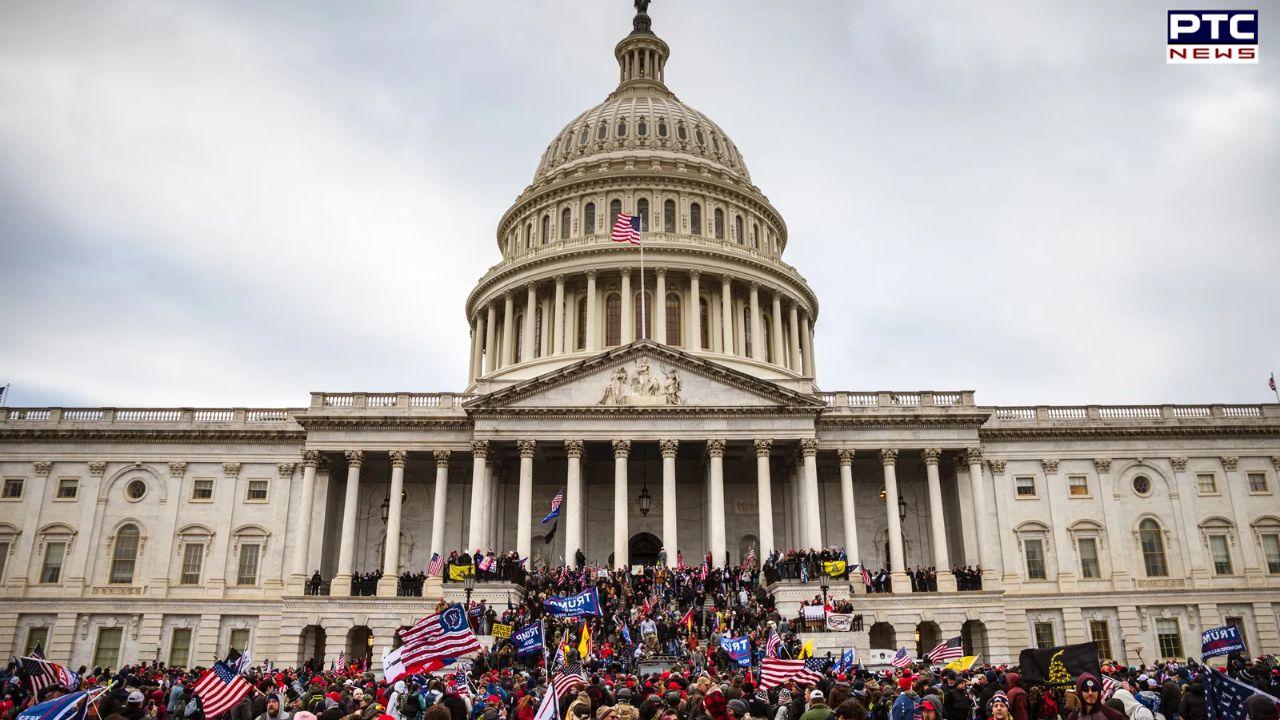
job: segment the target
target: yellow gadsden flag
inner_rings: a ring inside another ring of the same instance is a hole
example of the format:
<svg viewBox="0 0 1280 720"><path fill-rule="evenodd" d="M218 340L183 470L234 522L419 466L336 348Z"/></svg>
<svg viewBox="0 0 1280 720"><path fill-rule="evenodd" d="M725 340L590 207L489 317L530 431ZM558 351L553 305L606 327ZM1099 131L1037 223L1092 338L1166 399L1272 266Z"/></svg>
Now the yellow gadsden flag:
<svg viewBox="0 0 1280 720"><path fill-rule="evenodd" d="M831 577L836 577L841 576L845 573L847 566L847 562L844 560L837 560L833 561L823 561L823 567L825 574Z"/></svg>
<svg viewBox="0 0 1280 720"><path fill-rule="evenodd" d="M578 648L580 656L584 659L589 655L591 648L591 636L588 623L584 619L582 627L582 636Z"/></svg>
<svg viewBox="0 0 1280 720"><path fill-rule="evenodd" d="M967 671L974 665L979 656L974 656L965 656L947 663L944 667L944 670Z"/></svg>
<svg viewBox="0 0 1280 720"><path fill-rule="evenodd" d="M803 644L802 648L797 655L797 659L807 659L813 657L814 649L812 640L806 640Z"/></svg>
<svg viewBox="0 0 1280 720"><path fill-rule="evenodd" d="M451 581L463 581L467 576L474 575L474 566L470 565L456 565L452 564L448 566L449 577Z"/></svg>

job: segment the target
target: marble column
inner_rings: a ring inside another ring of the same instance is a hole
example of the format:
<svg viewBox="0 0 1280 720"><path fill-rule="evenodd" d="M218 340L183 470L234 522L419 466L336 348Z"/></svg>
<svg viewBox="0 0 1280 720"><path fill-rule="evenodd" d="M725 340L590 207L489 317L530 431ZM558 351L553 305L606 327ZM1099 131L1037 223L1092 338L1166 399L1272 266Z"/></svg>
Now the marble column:
<svg viewBox="0 0 1280 720"><path fill-rule="evenodd" d="M523 335L520 362L526 362L535 358L535 321L537 301L536 283L529 282L526 286L526 309L522 331Z"/></svg>
<svg viewBox="0 0 1280 720"><path fill-rule="evenodd" d="M514 350L514 295L509 290L504 296L504 307L502 341L501 364L502 368L515 363Z"/></svg>
<svg viewBox="0 0 1280 720"><path fill-rule="evenodd" d="M408 450L395 449L388 452L391 465L391 474L388 504L389 503L382 571L383 575L378 584L377 592L378 596L396 596L398 577L401 569L399 565L400 538L402 514L402 499L405 467L407 463Z"/></svg>
<svg viewBox="0 0 1280 720"><path fill-rule="evenodd" d="M558 355L564 354L570 345L566 340L565 303L565 275L559 274L554 277L555 286L554 295L553 328L551 345L553 354Z"/></svg>
<svg viewBox="0 0 1280 720"><path fill-rule="evenodd" d="M687 349L697 350L701 349L701 317L700 280L700 273L693 270L690 274L690 282L689 321L687 325L690 330L685 346Z"/></svg>
<svg viewBox="0 0 1280 720"><path fill-rule="evenodd" d="M466 552L473 552L484 545L485 538L485 521L487 514L485 503L487 476L487 461L490 450L490 442L486 440L476 440L471 443L473 455L473 462L471 494L471 503L469 517Z"/></svg>
<svg viewBox="0 0 1280 720"><path fill-rule="evenodd" d="M350 596L351 591L350 584L353 570L357 507L360 496L360 472L363 460L363 452L359 450L347 450L345 454L348 468L337 572L331 584L331 595L342 597Z"/></svg>
<svg viewBox="0 0 1280 720"><path fill-rule="evenodd" d="M634 300L630 282L631 268L622 268L620 272L621 318L621 344L625 345L635 340L636 332Z"/></svg>
<svg viewBox="0 0 1280 720"><path fill-rule="evenodd" d="M652 315L649 319L652 330L650 335L655 341L666 344L667 340L667 335L665 305L666 289L665 282L666 268L657 266L654 270L656 284L652 304Z"/></svg>
<svg viewBox="0 0 1280 720"><path fill-rule="evenodd" d="M519 475L517 531L517 553L520 558L531 558L531 527L533 480L533 462L535 450L535 440L518 440L516 444L520 459Z"/></svg>
<svg viewBox="0 0 1280 720"><path fill-rule="evenodd" d="M842 449L837 452L837 456L839 465L844 533L844 546L850 563L861 563L862 560L859 551L857 534L855 497L851 467L856 451L852 449Z"/></svg>
<svg viewBox="0 0 1280 720"><path fill-rule="evenodd" d="M1184 455L1170 458L1178 494L1177 503L1182 516L1184 532L1195 532L1196 527L1194 501L1197 495L1193 477L1187 471L1187 459ZM1205 559L1203 543L1193 541L1189 538L1182 544L1186 547L1188 554L1189 573L1194 583L1208 582L1210 576ZM1094 459L1095 468L1098 473L1110 472L1111 459Z"/></svg>
<svg viewBox="0 0 1280 720"><path fill-rule="evenodd" d="M802 373L802 363L800 345L800 332L798 308L796 303L792 302L789 309L790 341L790 369L798 375Z"/></svg>
<svg viewBox="0 0 1280 720"><path fill-rule="evenodd" d="M435 478L435 490L433 500L433 507L430 556L438 554L443 558L448 556L444 543L444 534L445 530L448 486L448 473L451 456L451 450L435 450L433 454L436 469Z"/></svg>
<svg viewBox="0 0 1280 720"><path fill-rule="evenodd" d="M485 374L490 374L496 370L498 366L498 361L496 345L497 340L496 335L496 317L497 311L496 304L490 303L487 309L486 336L484 355Z"/></svg>
<svg viewBox="0 0 1280 720"><path fill-rule="evenodd" d="M898 489L896 479L896 461L899 451L893 447L880 450L885 486L885 500L890 560L890 571L893 591L897 593L910 592L911 586L906 574L901 526L898 504Z"/></svg>
<svg viewBox="0 0 1280 720"><path fill-rule="evenodd" d="M599 338L596 279L597 270L588 270L586 274L587 284L586 294L587 298L587 309L586 318L587 326L585 335L587 350L596 350L600 348Z"/></svg>
<svg viewBox="0 0 1280 720"><path fill-rule="evenodd" d="M576 552L582 547L582 497L581 460L585 444L580 440L564 440L567 464L565 498L563 505L565 522L565 564L572 567L575 563Z"/></svg>
<svg viewBox="0 0 1280 720"><path fill-rule="evenodd" d="M1258 500L1249 498L1250 493L1247 477L1241 477L1238 466L1239 460L1238 456L1222 456L1220 460L1224 470L1226 491L1232 511L1232 519L1236 527L1235 537L1240 550L1241 567L1236 572L1243 575L1248 586L1253 587L1263 584L1266 571L1263 561L1259 559L1257 546L1258 541L1250 520L1251 512L1247 509ZM1191 528L1187 528L1188 536L1193 532ZM1191 543L1191 537L1186 540Z"/></svg>
<svg viewBox="0 0 1280 720"><path fill-rule="evenodd" d="M811 378L815 377L815 367L812 329L809 316L806 314L802 319L802 325L801 336L803 359L804 376Z"/></svg>
<svg viewBox="0 0 1280 720"><path fill-rule="evenodd" d="M663 493L662 497L663 517L663 544L670 562L674 564L675 554L679 548L678 541L678 512L676 462L679 441L674 439L666 439L659 442L662 461Z"/></svg>
<svg viewBox="0 0 1280 720"><path fill-rule="evenodd" d="M999 582L1001 570L998 550L999 540L995 535L996 525L988 520L993 516L989 503L991 496L983 471L983 452L981 447L971 447L966 449L965 459L969 467L970 491L975 521L975 533L984 590L994 589Z"/></svg>
<svg viewBox="0 0 1280 720"><path fill-rule="evenodd" d="M932 541L934 552L934 565L936 569L938 590L945 592L956 590L956 581L950 571L951 567L947 545L946 528L943 511L939 463L942 452L940 448L924 448L922 452L922 458L925 464L928 488Z"/></svg>
<svg viewBox="0 0 1280 720"><path fill-rule="evenodd" d="M300 594L307 578L310 567L309 553L312 517L314 510L314 499L316 472L320 457L319 450L302 450L303 478L298 507L300 511L298 515L299 519L293 551L291 586Z"/></svg>
<svg viewBox="0 0 1280 720"><path fill-rule="evenodd" d="M707 449L710 461L710 548L714 566L720 566L725 562L726 542L726 529L724 499L723 460L727 441L720 439L707 440Z"/></svg>
<svg viewBox="0 0 1280 720"><path fill-rule="evenodd" d="M750 355L752 359L759 361L765 361L765 344L762 329L762 319L759 301L759 285L753 282L749 284L750 326L751 351Z"/></svg>
<svg viewBox="0 0 1280 720"><path fill-rule="evenodd" d="M472 323L471 344L471 354L469 359L468 376L468 382L470 383L480 376L481 372L480 363L482 356L482 350L483 338L479 313L477 313Z"/></svg>
<svg viewBox="0 0 1280 720"><path fill-rule="evenodd" d="M803 493L805 528L805 545L809 548L823 548L821 526L821 517L816 460L816 456L818 449L818 440L813 438L805 438L800 441L801 454L803 458Z"/></svg>
<svg viewBox="0 0 1280 720"><path fill-rule="evenodd" d="M720 301L722 337L722 350L723 354L734 355L734 341L732 304L731 279L730 275L723 275Z"/></svg>
<svg viewBox="0 0 1280 720"><path fill-rule="evenodd" d="M614 474L615 478L614 499L614 519L613 526L614 568L628 568L628 545L629 539L627 498L628 490L628 464L631 441L624 439L614 439L612 443L614 458Z"/></svg>
<svg viewBox="0 0 1280 720"><path fill-rule="evenodd" d="M784 344L781 296L776 290L772 294L771 325L771 338L772 356L766 359L777 366L787 366L789 353Z"/></svg>
<svg viewBox="0 0 1280 720"><path fill-rule="evenodd" d="M761 563L775 549L773 521L771 472L770 460L772 439L755 439L754 446L757 462L757 486L760 547L758 553Z"/></svg>

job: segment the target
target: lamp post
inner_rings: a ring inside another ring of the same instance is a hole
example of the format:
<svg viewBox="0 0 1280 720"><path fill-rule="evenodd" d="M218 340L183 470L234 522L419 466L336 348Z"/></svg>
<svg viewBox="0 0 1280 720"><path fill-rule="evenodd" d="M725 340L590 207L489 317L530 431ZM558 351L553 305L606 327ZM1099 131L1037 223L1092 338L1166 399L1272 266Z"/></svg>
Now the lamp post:
<svg viewBox="0 0 1280 720"><path fill-rule="evenodd" d="M830 584L830 577L824 569L820 576L820 583L823 599L824 609L827 604L828 595Z"/></svg>
<svg viewBox="0 0 1280 720"><path fill-rule="evenodd" d="M380 506L380 513L383 523L386 524L389 518L389 511L390 507L389 500L390 495L388 494L383 500ZM407 498L407 492L402 491L401 495L402 507Z"/></svg>
<svg viewBox="0 0 1280 720"><path fill-rule="evenodd" d="M465 606L469 616L471 598L475 585L475 578L474 571L464 576L465 604Z"/></svg>
<svg viewBox="0 0 1280 720"><path fill-rule="evenodd" d="M638 504L642 517L646 517L651 508L651 496L647 488L647 459L644 455L643 449L640 450L641 458L640 458L642 474L642 489L638 497Z"/></svg>
<svg viewBox="0 0 1280 720"><path fill-rule="evenodd" d="M900 521L904 523L907 513L907 505L905 499L899 495L898 504Z"/></svg>

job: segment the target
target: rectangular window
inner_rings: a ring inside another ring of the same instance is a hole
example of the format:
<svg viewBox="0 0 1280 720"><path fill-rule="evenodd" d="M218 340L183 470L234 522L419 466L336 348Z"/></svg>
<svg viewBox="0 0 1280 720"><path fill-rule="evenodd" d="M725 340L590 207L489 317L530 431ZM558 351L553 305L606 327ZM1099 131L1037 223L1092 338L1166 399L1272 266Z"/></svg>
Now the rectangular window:
<svg viewBox="0 0 1280 720"><path fill-rule="evenodd" d="M119 662L122 639L123 628L112 628L104 627L99 629L93 657L93 666L105 668L116 668Z"/></svg>
<svg viewBox="0 0 1280 720"><path fill-rule="evenodd" d="M235 649L243 654L248 647L250 636L250 629L246 628L231 629L229 643L230 647Z"/></svg>
<svg viewBox="0 0 1280 720"><path fill-rule="evenodd" d="M1096 646L1100 662L1105 661L1111 658L1111 645L1108 621L1102 620L1090 620L1089 625L1090 635Z"/></svg>
<svg viewBox="0 0 1280 720"><path fill-rule="evenodd" d="M1280 574L1280 534L1267 534L1262 536L1262 541L1267 568L1270 574Z"/></svg>
<svg viewBox="0 0 1280 720"><path fill-rule="evenodd" d="M174 628L172 632L168 661L169 667L184 667L188 665L189 661L192 634L192 630L188 628Z"/></svg>
<svg viewBox="0 0 1280 720"><path fill-rule="evenodd" d="M1097 549L1097 542L1095 538L1080 538L1077 543L1078 551L1081 567L1081 577L1088 579L1096 579L1100 577L1100 570Z"/></svg>
<svg viewBox="0 0 1280 720"><path fill-rule="evenodd" d="M1213 473L1199 473L1197 476L1197 485L1199 494L1217 494L1216 479L1216 475Z"/></svg>
<svg viewBox="0 0 1280 720"><path fill-rule="evenodd" d="M1055 641L1053 624L1049 622L1036 622L1034 625L1034 631L1036 647L1040 649L1050 648L1055 646Z"/></svg>
<svg viewBox="0 0 1280 720"><path fill-rule="evenodd" d="M110 569L109 583L114 584L129 584L133 582L139 547L139 536L135 533L119 532L116 537Z"/></svg>
<svg viewBox="0 0 1280 720"><path fill-rule="evenodd" d="M3 499L20 499L23 493L24 479L20 478L5 478L3 486L3 490L0 494Z"/></svg>
<svg viewBox="0 0 1280 720"><path fill-rule="evenodd" d="M1184 655L1177 619L1157 618L1155 622L1160 658L1180 658Z"/></svg>
<svg viewBox="0 0 1280 720"><path fill-rule="evenodd" d="M1267 479L1265 473L1259 472L1251 472L1246 476L1248 477L1249 489L1251 493L1269 493Z"/></svg>
<svg viewBox="0 0 1280 720"><path fill-rule="evenodd" d="M198 585L200 581L203 558L205 548L203 544L191 543L184 545L180 581L180 585Z"/></svg>
<svg viewBox="0 0 1280 720"><path fill-rule="evenodd" d="M56 499L72 499L76 498L78 494L79 478L61 478L59 482L56 495Z"/></svg>
<svg viewBox="0 0 1280 720"><path fill-rule="evenodd" d="M1026 539L1024 543L1028 579L1046 580L1046 573L1042 541L1038 539Z"/></svg>
<svg viewBox="0 0 1280 720"><path fill-rule="evenodd" d="M1225 625L1237 629L1240 637L1246 648L1245 652L1243 653L1244 657L1249 657L1247 648L1248 642L1245 625L1242 617L1234 616L1229 616L1224 618Z"/></svg>
<svg viewBox="0 0 1280 720"><path fill-rule="evenodd" d="M214 487L212 479L195 479L193 484L191 500L196 501L205 501L212 500Z"/></svg>
<svg viewBox="0 0 1280 720"><path fill-rule="evenodd" d="M1087 480L1087 476L1081 475L1073 475L1068 477L1068 483L1069 495L1075 497L1088 497L1090 494Z"/></svg>
<svg viewBox="0 0 1280 720"><path fill-rule="evenodd" d="M1015 492L1018 497L1035 497L1036 493L1035 478L1032 476L1015 476Z"/></svg>
<svg viewBox="0 0 1280 720"><path fill-rule="evenodd" d="M40 582L44 584L55 584L60 582L62 566L66 551L66 542L48 542L45 547L45 551L40 578Z"/></svg>
<svg viewBox="0 0 1280 720"><path fill-rule="evenodd" d="M263 480L249 480L246 497L246 501L253 502L266 502L268 497L269 480L261 479Z"/></svg>
<svg viewBox="0 0 1280 720"><path fill-rule="evenodd" d="M1214 565L1215 574L1220 575L1232 575L1232 567L1228 538L1223 535L1211 535L1209 538L1209 543Z"/></svg>
<svg viewBox="0 0 1280 720"><path fill-rule="evenodd" d="M30 656L39 647L43 653L48 653L48 640L49 628L45 627L31 627L28 631L24 647L24 656Z"/></svg>
<svg viewBox="0 0 1280 720"><path fill-rule="evenodd" d="M237 585L255 585L257 582L259 559L261 544L245 544L240 547L237 576Z"/></svg>

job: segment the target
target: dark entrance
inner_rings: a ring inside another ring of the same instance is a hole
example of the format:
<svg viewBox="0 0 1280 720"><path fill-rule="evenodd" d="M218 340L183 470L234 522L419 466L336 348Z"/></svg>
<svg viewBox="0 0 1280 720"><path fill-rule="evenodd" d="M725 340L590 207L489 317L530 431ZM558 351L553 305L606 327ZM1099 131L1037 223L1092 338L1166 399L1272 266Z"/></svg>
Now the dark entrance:
<svg viewBox="0 0 1280 720"><path fill-rule="evenodd" d="M629 542L629 547L628 551L630 563L634 565L657 565L658 556L662 546L660 540L652 534L647 532L643 532L632 536Z"/></svg>

